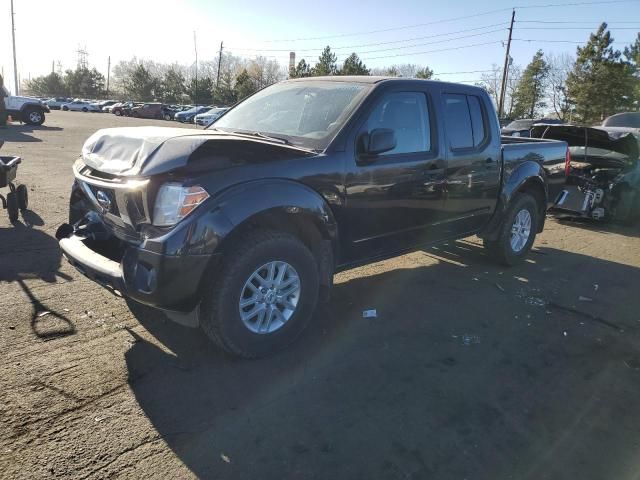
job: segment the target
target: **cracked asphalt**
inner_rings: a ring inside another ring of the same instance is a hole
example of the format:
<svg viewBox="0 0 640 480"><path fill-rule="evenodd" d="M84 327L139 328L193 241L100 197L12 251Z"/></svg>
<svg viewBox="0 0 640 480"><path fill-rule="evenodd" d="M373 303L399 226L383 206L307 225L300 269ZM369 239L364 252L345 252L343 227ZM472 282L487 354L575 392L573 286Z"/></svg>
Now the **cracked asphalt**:
<svg viewBox="0 0 640 480"><path fill-rule="evenodd" d="M231 360L210 345L199 331L177 326L156 312L124 300L84 278L62 259L53 232L66 219L73 164L85 139L99 127L166 123L101 115L53 111L42 128L14 125L0 133L5 143L0 154L22 156L18 179L29 186L30 208L13 227L0 210L0 479L194 478L229 479L636 479L640 477L640 272L640 230L608 225L549 220L526 264L508 270L490 263L476 238L467 239L338 274L332 301L320 308L311 326L294 346L279 355L256 361ZM362 318L366 309L377 309L376 318Z"/></svg>

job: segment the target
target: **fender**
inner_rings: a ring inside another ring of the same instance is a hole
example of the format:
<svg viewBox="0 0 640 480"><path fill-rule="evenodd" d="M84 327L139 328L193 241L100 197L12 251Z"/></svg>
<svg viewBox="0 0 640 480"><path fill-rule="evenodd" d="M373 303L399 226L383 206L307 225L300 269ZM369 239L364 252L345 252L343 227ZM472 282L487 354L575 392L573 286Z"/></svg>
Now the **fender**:
<svg viewBox="0 0 640 480"><path fill-rule="evenodd" d="M506 164L503 173L502 188L499 197L495 212L487 225L479 235L482 238L493 240L497 237L500 226L506 212L514 196L519 192L527 188L528 185L532 184L542 189L544 193L544 201L543 208L545 212L548 201L548 191L546 181L546 174L544 168L536 161L528 160L513 166ZM544 215L539 227L540 232L544 225Z"/></svg>
<svg viewBox="0 0 640 480"><path fill-rule="evenodd" d="M305 215L312 219L320 231L324 239L329 240L334 244L337 238L337 225L332 211L325 199L317 192L306 185L292 180L276 179L261 179L240 184L232 187L216 197L216 203L235 228L246 221L255 216L273 209L279 209L290 215Z"/></svg>

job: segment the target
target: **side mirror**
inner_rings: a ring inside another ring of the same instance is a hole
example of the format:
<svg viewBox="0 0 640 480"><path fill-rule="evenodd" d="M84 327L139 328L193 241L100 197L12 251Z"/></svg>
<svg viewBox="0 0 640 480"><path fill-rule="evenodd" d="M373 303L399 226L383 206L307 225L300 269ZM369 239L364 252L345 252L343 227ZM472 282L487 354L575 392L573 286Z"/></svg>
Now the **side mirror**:
<svg viewBox="0 0 640 480"><path fill-rule="evenodd" d="M366 133L361 136L360 145L361 153L367 156L374 156L391 150L395 148L397 144L394 130L386 128L373 129L370 133Z"/></svg>

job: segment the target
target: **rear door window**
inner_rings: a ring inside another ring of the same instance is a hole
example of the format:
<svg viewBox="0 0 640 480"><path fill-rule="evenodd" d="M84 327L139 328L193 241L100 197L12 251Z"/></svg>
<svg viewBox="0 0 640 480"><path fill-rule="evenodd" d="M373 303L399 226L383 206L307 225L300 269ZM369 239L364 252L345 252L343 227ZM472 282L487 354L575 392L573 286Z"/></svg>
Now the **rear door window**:
<svg viewBox="0 0 640 480"><path fill-rule="evenodd" d="M443 94L445 105L445 120L450 150L471 149L478 147L485 142L488 136L488 131L481 101L479 97L473 95L455 94Z"/></svg>
<svg viewBox="0 0 640 480"><path fill-rule="evenodd" d="M474 145L471 118L467 102L466 95L458 94L444 94L445 108L445 120L449 145L452 150L460 149L473 148Z"/></svg>

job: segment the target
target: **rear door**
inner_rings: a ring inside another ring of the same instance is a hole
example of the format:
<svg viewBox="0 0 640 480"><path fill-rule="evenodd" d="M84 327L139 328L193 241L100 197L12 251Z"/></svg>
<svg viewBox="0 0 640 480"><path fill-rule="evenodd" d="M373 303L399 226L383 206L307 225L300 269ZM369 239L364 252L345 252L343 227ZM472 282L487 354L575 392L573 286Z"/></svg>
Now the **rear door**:
<svg viewBox="0 0 640 480"><path fill-rule="evenodd" d="M347 168L346 185L346 210L348 219L345 228L349 242L349 257L355 261L389 254L426 242L432 232L428 227L437 222L442 206L445 162L439 148L433 103L427 84L409 88L388 90L377 97L368 108L354 138L353 155ZM368 159L361 158L363 137L375 129L392 128L396 137L396 148Z"/></svg>
<svg viewBox="0 0 640 480"><path fill-rule="evenodd" d="M445 126L447 164L446 179L446 202L444 215L449 226L450 234L461 234L474 231L485 223L494 210L497 202L500 185L500 139L494 124L497 120L489 115L494 113L488 109L485 95L463 88L458 89L454 86L448 86L442 89L441 102Z"/></svg>

